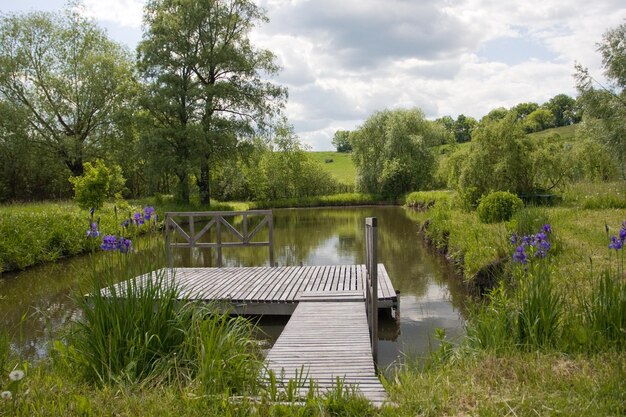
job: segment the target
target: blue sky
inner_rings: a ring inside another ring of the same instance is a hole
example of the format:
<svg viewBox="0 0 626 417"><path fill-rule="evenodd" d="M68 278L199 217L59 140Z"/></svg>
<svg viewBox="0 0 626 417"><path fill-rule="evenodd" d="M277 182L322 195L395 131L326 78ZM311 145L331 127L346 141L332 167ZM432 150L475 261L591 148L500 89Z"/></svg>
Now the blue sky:
<svg viewBox="0 0 626 417"><path fill-rule="evenodd" d="M275 81L289 88L289 99L285 112L301 139L315 150L330 150L332 135L339 129L354 129L375 111L387 108L420 107L429 118L462 114L479 118L495 107L510 107L521 102L535 101L541 104L560 92L575 95L573 75L575 62L580 62L601 79L601 59L596 49L604 31L626 21L626 4L620 0L571 0L566 2L555 0L527 0L523 2L489 0L259 0L259 4L266 9L270 23L255 29L252 38L256 45L273 51L283 69ZM83 12L107 30L110 37L133 50L141 36L141 17L143 0L83 0ZM0 0L0 13L61 9L65 2L61 0Z"/></svg>

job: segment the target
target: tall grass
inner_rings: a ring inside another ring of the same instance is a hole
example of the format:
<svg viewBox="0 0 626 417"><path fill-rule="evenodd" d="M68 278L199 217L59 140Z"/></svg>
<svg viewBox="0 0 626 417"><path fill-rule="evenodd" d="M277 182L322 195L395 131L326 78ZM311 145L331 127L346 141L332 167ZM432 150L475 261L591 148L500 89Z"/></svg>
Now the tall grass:
<svg viewBox="0 0 626 417"><path fill-rule="evenodd" d="M252 208L260 209L290 207L312 207L335 206L350 206L367 205L390 204L402 204L404 201L393 200L389 200L377 195L372 194L352 193L347 193L343 194L339 194L293 198L268 201L262 201L254 202L250 204Z"/></svg>
<svg viewBox="0 0 626 417"><path fill-rule="evenodd" d="M197 376L205 392L212 393L230 391L243 392L252 387L260 366L259 352L252 340L253 326L243 319L232 319L226 314L218 313L213 306L196 304L183 300L174 276L168 276L167 269L159 269L163 255L160 251L152 257L145 254L142 258L116 253L105 259L102 266L94 268L89 295L77 299L81 313L68 337L68 346L59 348L60 357L70 368L74 368L88 381L103 384L146 381L153 383L182 379L191 380ZM117 288L112 285L121 278L125 280Z"/></svg>
<svg viewBox="0 0 626 417"><path fill-rule="evenodd" d="M515 329L515 321L512 309L510 305L511 301L504 286L504 282L501 282L499 286L491 290L484 303L475 305L470 311L466 327L466 342L471 348L501 353L510 350L515 347L513 329Z"/></svg>
<svg viewBox="0 0 626 417"><path fill-rule="evenodd" d="M436 191L422 191L409 193L405 199L406 206L418 209L428 209L438 204L448 204L452 201L454 193L453 191L443 190L438 190Z"/></svg>
<svg viewBox="0 0 626 417"><path fill-rule="evenodd" d="M615 256L611 265L602 272L593 287L592 293L587 297L583 299L583 315L585 324L591 335L590 340L594 341L592 346L599 344L622 350L626 350L626 276L624 268L624 247L615 250ZM622 228L622 234L626 234L626 221Z"/></svg>
<svg viewBox="0 0 626 417"><path fill-rule="evenodd" d="M220 314L201 306L195 313L190 333L186 340L187 357L193 362L188 367L195 370L197 381L201 382L202 390L207 394L248 394L256 392L259 373L262 365L259 346L253 339L253 325L243 317L231 317L227 314Z"/></svg>
<svg viewBox="0 0 626 417"><path fill-rule="evenodd" d="M9 358L10 350L10 340L9 335L5 329L0 329L0 387L2 386L1 381L2 383L2 378L8 371Z"/></svg>
<svg viewBox="0 0 626 417"><path fill-rule="evenodd" d="M531 350L539 348L555 348L559 342L563 326L564 306L562 296L553 285L552 280L553 270L545 259L539 262L533 263L519 278L519 287L516 292L516 296L518 309L516 313L517 333L517 343L524 348Z"/></svg>

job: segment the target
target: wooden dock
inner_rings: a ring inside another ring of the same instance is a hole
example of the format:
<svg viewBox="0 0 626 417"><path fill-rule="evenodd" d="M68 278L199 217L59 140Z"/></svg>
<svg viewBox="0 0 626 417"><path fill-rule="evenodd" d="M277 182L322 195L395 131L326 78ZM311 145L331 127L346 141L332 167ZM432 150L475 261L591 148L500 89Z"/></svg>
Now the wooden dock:
<svg viewBox="0 0 626 417"><path fill-rule="evenodd" d="M158 272L166 276L168 281L176 283L180 289L180 296L184 299L219 303L234 314L292 315L303 294L308 294L309 300L316 293L318 300L342 300L342 295L355 292L361 294L361 300L365 300L365 287L366 265L332 265L326 266L245 267L203 268L186 268L164 269ZM378 264L378 308L396 308L398 299L394 288L383 264ZM134 278L138 288L145 284L150 274ZM121 286L125 283L118 283L115 291L120 294Z"/></svg>
<svg viewBox="0 0 626 417"><path fill-rule="evenodd" d="M168 251L168 267L135 278L130 282L139 290L157 274L159 278L178 287L181 299L216 303L232 314L292 315L284 330L266 357L267 369L277 376L283 386L295 380L302 394L309 386L312 379L321 393L330 390L336 385L338 377L345 385L356 389L375 405L381 405L388 397L377 376L376 369L378 337L378 310L382 308L398 308L398 297L384 266L377 263L376 218L367 218L365 222L366 265L291 266L276 266L273 259L273 219L271 211L246 211L242 212L175 212L166 214L166 247ZM206 248L216 251L218 267L222 265L222 247L268 246L270 267L174 268L171 248ZM105 296L113 289L116 294L123 294L127 281L102 290ZM266 224L269 229L268 240L258 240L258 233ZM222 232L231 234L235 242L223 241ZM217 242L205 241L213 231ZM178 217L187 222L186 229L177 222Z"/></svg>
<svg viewBox="0 0 626 417"><path fill-rule="evenodd" d="M266 357L268 369L284 380L292 379L299 382L302 395L306 395L309 380L313 380L321 393L326 392L336 386L337 378L341 379L343 383L354 388L376 406L387 400L387 395L377 376L371 350L369 330L365 312L365 302L359 297L354 301L306 301L306 293L302 299L285 328Z"/></svg>

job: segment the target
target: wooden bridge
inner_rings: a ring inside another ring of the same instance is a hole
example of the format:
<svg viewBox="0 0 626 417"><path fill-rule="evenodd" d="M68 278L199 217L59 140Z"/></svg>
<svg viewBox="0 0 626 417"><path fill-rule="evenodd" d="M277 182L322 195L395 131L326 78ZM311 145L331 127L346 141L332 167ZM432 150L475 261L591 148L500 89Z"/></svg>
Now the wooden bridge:
<svg viewBox="0 0 626 417"><path fill-rule="evenodd" d="M295 378L303 383L302 391L309 386L308 381L313 379L321 392L332 389L338 379L354 387L374 404L379 405L387 399L386 392L378 379L376 370L378 331L378 308L398 308L398 298L384 266L376 262L377 223L375 218L367 218L365 224L366 248L366 265L296 266L273 266L273 220L271 211L247 211L243 212L167 213L165 222L169 267L164 271L178 285L183 299L217 302L235 314L291 315L289 322L266 357L267 371L271 371L286 385L286 380ZM222 265L222 246L269 246L270 267L173 268L171 248L211 248L217 251L218 265ZM269 238L264 240L253 239L266 224L269 228ZM207 242L204 236L214 228L216 242ZM195 232L197 220L202 217L208 218L199 232ZM149 274L134 279L139 287L149 279ZM182 217L188 221L186 230L175 220ZM235 225L227 221L227 217L239 217L240 223ZM249 220L256 216L263 218L255 224ZM229 241L224 241L223 230L230 234Z"/></svg>

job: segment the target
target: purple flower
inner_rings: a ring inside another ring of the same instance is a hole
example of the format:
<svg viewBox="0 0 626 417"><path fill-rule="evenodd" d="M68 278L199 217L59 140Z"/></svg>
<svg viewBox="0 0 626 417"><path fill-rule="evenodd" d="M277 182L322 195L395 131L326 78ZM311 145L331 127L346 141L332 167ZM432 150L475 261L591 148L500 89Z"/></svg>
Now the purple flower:
<svg viewBox="0 0 626 417"><path fill-rule="evenodd" d="M107 235L103 237L103 242L100 246L102 250L109 251L118 249L117 248L117 240L116 236L112 235Z"/></svg>
<svg viewBox="0 0 626 417"><path fill-rule="evenodd" d="M93 207L91 208L90 209L90 213L91 217L93 217L95 212L95 208Z"/></svg>
<svg viewBox="0 0 626 417"><path fill-rule="evenodd" d="M127 228L130 224L130 220L128 219L124 220L121 224L122 229L123 228Z"/></svg>
<svg viewBox="0 0 626 417"><path fill-rule="evenodd" d="M133 217L134 221L136 225L140 225L144 224L144 220L142 215L140 212L136 212Z"/></svg>
<svg viewBox="0 0 626 417"><path fill-rule="evenodd" d="M543 231L548 234L552 234L551 224L544 224L542 228Z"/></svg>
<svg viewBox="0 0 626 417"><path fill-rule="evenodd" d="M144 208L144 218L147 222L148 221L152 218L150 217L155 214L155 211L153 207L149 206Z"/></svg>
<svg viewBox="0 0 626 417"><path fill-rule="evenodd" d="M117 249L122 253L128 253L131 247L132 243L130 239L126 239L122 237L121 236L117 244Z"/></svg>
<svg viewBox="0 0 626 417"><path fill-rule="evenodd" d="M527 257L525 252L524 251L524 247L525 246L521 245L516 248L516 250L513 255L513 260L516 262L523 264L527 264Z"/></svg>
<svg viewBox="0 0 626 417"><path fill-rule="evenodd" d="M97 238L100 234L100 233L98 229L98 224L94 222L90 222L90 226L86 233L87 237Z"/></svg>
<svg viewBox="0 0 626 417"><path fill-rule="evenodd" d="M611 242L608 247L610 249L618 250L622 249L623 245L623 241L619 239L614 235L612 236L611 237Z"/></svg>
<svg viewBox="0 0 626 417"><path fill-rule="evenodd" d="M512 245L517 245L520 239L518 235L514 232L514 234L513 232L510 238L510 241Z"/></svg>
<svg viewBox="0 0 626 417"><path fill-rule="evenodd" d="M622 242L623 244L626 240L626 221L625 223L622 227L619 233L619 238Z"/></svg>
<svg viewBox="0 0 626 417"><path fill-rule="evenodd" d="M547 240L543 240L537 243L537 249L535 253L535 257L544 258L546 257L547 253L547 251L551 248L551 244Z"/></svg>

